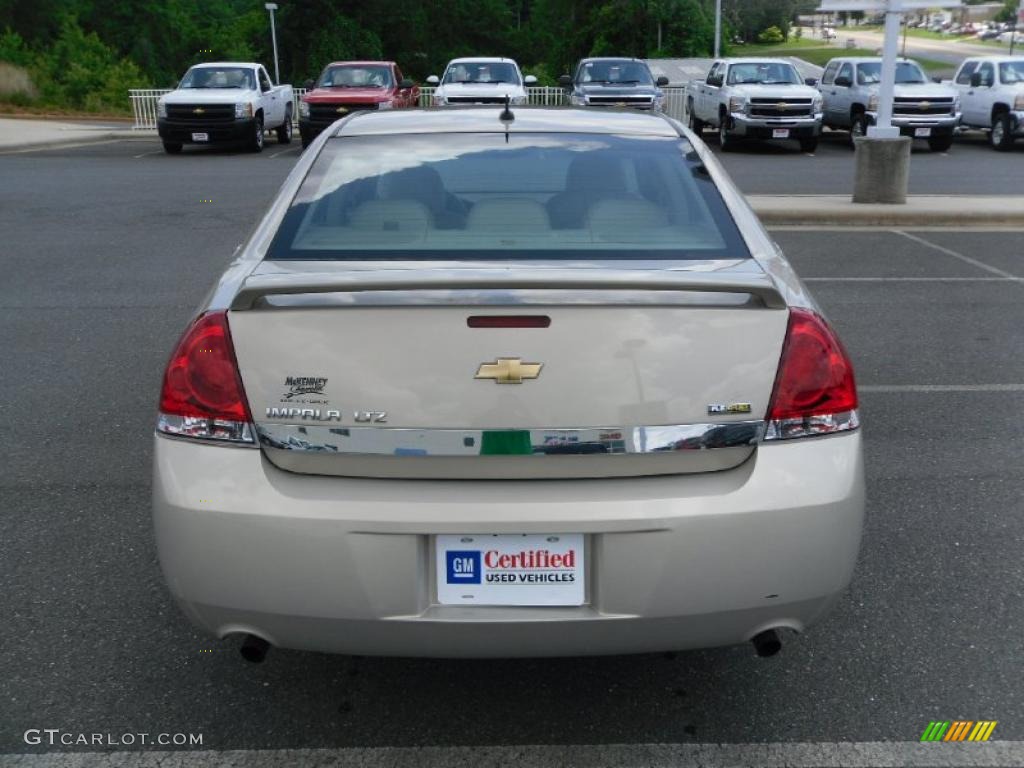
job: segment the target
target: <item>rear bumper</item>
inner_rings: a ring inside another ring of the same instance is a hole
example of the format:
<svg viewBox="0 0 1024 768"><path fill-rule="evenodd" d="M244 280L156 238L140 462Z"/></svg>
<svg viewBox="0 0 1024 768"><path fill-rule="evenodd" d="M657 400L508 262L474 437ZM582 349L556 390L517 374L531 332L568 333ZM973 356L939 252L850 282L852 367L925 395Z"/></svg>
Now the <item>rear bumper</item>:
<svg viewBox="0 0 1024 768"><path fill-rule="evenodd" d="M812 138L820 135L822 122L820 115L814 118L781 119L750 117L743 114L732 114L731 119L734 133L739 136L744 136L752 138L771 139L776 129L788 129L790 138Z"/></svg>
<svg viewBox="0 0 1024 768"><path fill-rule="evenodd" d="M183 143L214 143L240 141L247 139L252 135L255 122L253 118L242 118L236 119L231 122L220 122L206 125L199 123L183 122L161 118L157 120L158 133L161 139L168 142ZM209 141L195 142L192 137L194 133L207 133Z"/></svg>
<svg viewBox="0 0 1024 768"><path fill-rule="evenodd" d="M641 652L735 644L773 626L803 630L829 609L849 582L859 547L864 505L861 437L853 434L760 446L751 459L733 470L697 475L602 480L514 481L426 481L353 479L292 474L275 468L256 450L200 445L158 436L155 441L153 507L160 561L172 594L195 624L218 636L249 631L283 647L340 653L453 657L547 656ZM580 607L530 608L445 606L437 605L432 536L443 533L579 533L587 534L586 604Z"/></svg>

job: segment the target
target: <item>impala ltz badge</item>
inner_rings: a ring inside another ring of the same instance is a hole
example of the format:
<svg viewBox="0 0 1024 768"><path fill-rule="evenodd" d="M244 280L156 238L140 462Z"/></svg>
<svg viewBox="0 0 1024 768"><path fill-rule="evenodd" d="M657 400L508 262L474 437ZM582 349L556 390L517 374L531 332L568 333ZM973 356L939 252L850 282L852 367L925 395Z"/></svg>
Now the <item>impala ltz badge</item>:
<svg viewBox="0 0 1024 768"><path fill-rule="evenodd" d="M522 362L520 358L499 358L493 363L484 363L480 365L475 375L475 379L490 379L499 384L520 384L526 379L535 379L539 377L543 364Z"/></svg>
<svg viewBox="0 0 1024 768"><path fill-rule="evenodd" d="M750 403L734 403L730 404L709 404L707 410L709 414L748 414L752 412L752 407Z"/></svg>

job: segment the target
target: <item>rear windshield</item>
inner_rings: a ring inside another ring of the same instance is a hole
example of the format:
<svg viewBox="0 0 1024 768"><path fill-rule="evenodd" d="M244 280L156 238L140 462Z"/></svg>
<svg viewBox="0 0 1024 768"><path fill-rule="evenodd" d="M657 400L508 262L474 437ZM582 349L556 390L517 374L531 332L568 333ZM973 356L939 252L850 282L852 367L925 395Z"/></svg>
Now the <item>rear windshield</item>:
<svg viewBox="0 0 1024 768"><path fill-rule="evenodd" d="M273 260L434 260L597 259L620 260L745 258L750 256L715 186L689 143L679 137L615 136L600 134L525 134L483 133L397 135L334 138L327 143L290 206L266 257Z"/></svg>

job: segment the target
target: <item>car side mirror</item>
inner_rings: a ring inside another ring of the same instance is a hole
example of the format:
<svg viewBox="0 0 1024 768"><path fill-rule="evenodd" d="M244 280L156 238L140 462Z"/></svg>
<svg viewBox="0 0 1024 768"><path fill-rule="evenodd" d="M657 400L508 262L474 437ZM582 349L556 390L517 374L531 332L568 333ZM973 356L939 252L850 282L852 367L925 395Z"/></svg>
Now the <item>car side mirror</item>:
<svg viewBox="0 0 1024 768"><path fill-rule="evenodd" d="M662 75L656 79L656 84L658 87L669 86L669 80L666 76Z"/></svg>
<svg viewBox="0 0 1024 768"><path fill-rule="evenodd" d="M805 85L810 86L815 86L819 83L817 78L810 77L804 79Z"/></svg>
<svg viewBox="0 0 1024 768"><path fill-rule="evenodd" d="M261 91L265 93L270 91L273 88L265 83L261 83L260 86Z"/></svg>
<svg viewBox="0 0 1024 768"><path fill-rule="evenodd" d="M431 85L436 86L438 85L440 81L438 76L432 75L426 78L426 82Z"/></svg>
<svg viewBox="0 0 1024 768"><path fill-rule="evenodd" d="M410 89L415 87L415 83L412 79L408 78L403 78L399 85L400 90L405 90Z"/></svg>
<svg viewBox="0 0 1024 768"><path fill-rule="evenodd" d="M840 87L850 87L852 84L852 79L846 76L840 76L835 79L834 84Z"/></svg>
<svg viewBox="0 0 1024 768"><path fill-rule="evenodd" d="M315 81L312 79L307 79L303 86L306 91L315 89Z"/></svg>
<svg viewBox="0 0 1024 768"><path fill-rule="evenodd" d="M532 75L526 75L524 78L524 85L531 86L536 85L538 81L536 77Z"/></svg>
<svg viewBox="0 0 1024 768"><path fill-rule="evenodd" d="M979 87L982 82L980 73L975 72L971 75L970 79L970 83L971 87Z"/></svg>
<svg viewBox="0 0 1024 768"><path fill-rule="evenodd" d="M566 89L572 88L573 82L572 75L564 74L558 77L558 81L560 86Z"/></svg>

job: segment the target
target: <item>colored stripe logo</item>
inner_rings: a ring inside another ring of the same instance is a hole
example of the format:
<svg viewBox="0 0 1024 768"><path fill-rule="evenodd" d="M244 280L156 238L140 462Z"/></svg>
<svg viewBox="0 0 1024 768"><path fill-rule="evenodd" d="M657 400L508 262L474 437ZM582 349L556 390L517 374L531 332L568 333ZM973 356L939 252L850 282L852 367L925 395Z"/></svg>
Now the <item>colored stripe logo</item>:
<svg viewBox="0 0 1024 768"><path fill-rule="evenodd" d="M920 740L922 742L935 742L942 741L951 742L974 741L979 742L988 741L998 721L931 721L922 734Z"/></svg>

